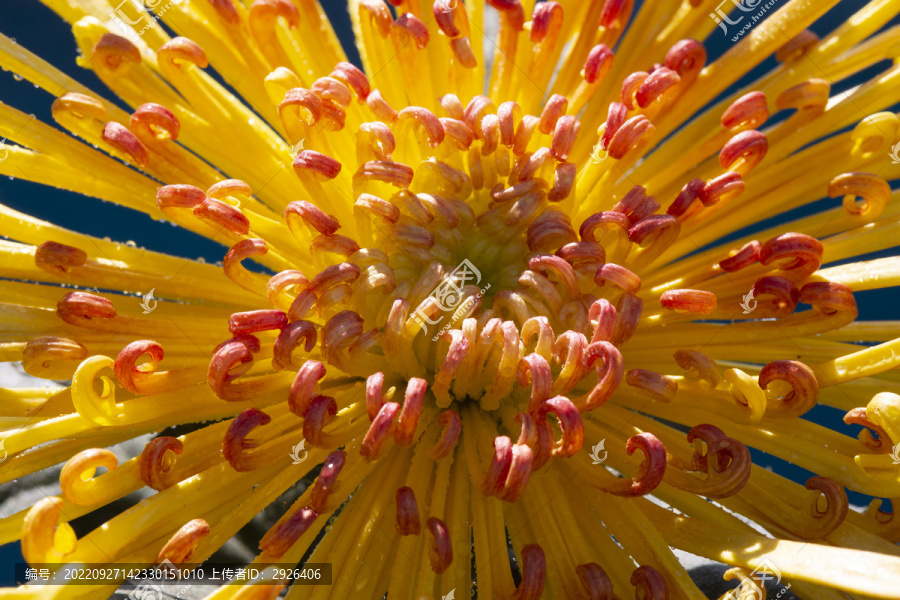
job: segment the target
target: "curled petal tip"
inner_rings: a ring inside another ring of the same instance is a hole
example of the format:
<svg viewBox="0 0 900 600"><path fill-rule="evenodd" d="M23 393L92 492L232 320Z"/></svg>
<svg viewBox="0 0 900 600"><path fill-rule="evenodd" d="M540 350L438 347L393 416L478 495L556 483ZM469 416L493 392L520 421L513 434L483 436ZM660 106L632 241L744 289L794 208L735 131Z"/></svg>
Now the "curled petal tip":
<svg viewBox="0 0 900 600"><path fill-rule="evenodd" d="M306 360L297 373L291 387L288 398L288 404L291 411L298 416L305 417L308 411L313 398L318 381L322 379L326 373L326 367L320 361L314 360Z"/></svg>
<svg viewBox="0 0 900 600"><path fill-rule="evenodd" d="M614 58L613 52L603 43L593 47L589 53L584 66L583 73L584 80L589 84L597 83L603 80L611 68Z"/></svg>
<svg viewBox="0 0 900 600"><path fill-rule="evenodd" d="M746 185L742 178L741 172L735 171L728 171L728 172L708 180L698 194L698 198L705 207L712 206L720 202L724 202L732 199L740 195L745 190Z"/></svg>
<svg viewBox="0 0 900 600"><path fill-rule="evenodd" d="M590 344L583 353L584 369L594 368L597 373L597 382L590 392L578 401L580 411L585 412L593 410L606 402L619 386L624 376L624 361L621 353L610 341L598 341Z"/></svg>
<svg viewBox="0 0 900 600"><path fill-rule="evenodd" d="M230 25L235 25L239 24L241 20L241 16L235 4L235 0L209 0L209 2L213 7L221 19Z"/></svg>
<svg viewBox="0 0 900 600"><path fill-rule="evenodd" d="M253 191L249 184L241 180L235 179L228 179L217 183L208 188L206 195L211 198L224 200L230 197L239 198L251 198L253 195Z"/></svg>
<svg viewBox="0 0 900 600"><path fill-rule="evenodd" d="M530 35L530 41L535 44L542 42L549 37L552 41L556 38L562 25L564 14L563 8L558 2L552 1L548 1L539 4L535 6L532 16L532 21Z"/></svg>
<svg viewBox="0 0 900 600"><path fill-rule="evenodd" d="M172 477L172 471L174 464L175 456L182 454L184 448L183 444L179 439L168 436L164 436L153 439L145 445L139 458L140 479L149 487L158 491L171 487L175 482Z"/></svg>
<svg viewBox="0 0 900 600"><path fill-rule="evenodd" d="M393 425L394 418L400 410L400 404L393 402L388 402L383 404L364 437L360 447L360 453L367 460L372 461L378 458L383 443L388 437Z"/></svg>
<svg viewBox="0 0 900 600"><path fill-rule="evenodd" d="M773 264L781 268L784 272L784 276L796 281L804 279L818 269L822 263L824 247L818 240L808 235L792 232L777 236L768 240L760 247L759 254L760 263L767 265Z"/></svg>
<svg viewBox="0 0 900 600"><path fill-rule="evenodd" d="M130 128L141 141L146 144L152 144L168 140L177 140L180 130L180 124L174 113L164 106L153 103L147 103L138 107L132 115L130 122Z"/></svg>
<svg viewBox="0 0 900 600"><path fill-rule="evenodd" d="M202 539L210 533L210 525L203 519L198 518L191 521L180 528L165 545L158 554L156 562L160 563L167 561L177 564L188 562L191 558L196 547Z"/></svg>
<svg viewBox="0 0 900 600"><path fill-rule="evenodd" d="M242 412L233 420L224 437L222 444L222 453L234 470L241 472L254 470L260 466L246 451L258 445L258 441L246 439L255 428L266 425L271 422L271 417L266 413L258 409L252 408Z"/></svg>
<svg viewBox="0 0 900 600"><path fill-rule="evenodd" d="M126 389L136 394L151 393L146 387L164 357L164 352L162 347L159 343L152 340L140 340L129 344L119 353L114 364L114 371L117 379ZM149 361L139 366L136 361L146 355Z"/></svg>
<svg viewBox="0 0 900 600"><path fill-rule="evenodd" d="M667 459L665 448L660 440L650 433L644 432L630 437L626 443L626 453L630 456L637 450L641 451L644 457L637 474L630 479L617 479L600 487L607 492L617 496L630 497L643 496L653 491L662 481L665 475Z"/></svg>
<svg viewBox="0 0 900 600"><path fill-rule="evenodd" d="M331 74L332 77L342 82L350 88L360 100L366 100L371 92L371 88L370 83L364 72L354 65L347 62L339 62L335 67Z"/></svg>
<svg viewBox="0 0 900 600"><path fill-rule="evenodd" d="M308 228L321 234L328 235L334 234L340 227L340 224L336 218L327 214L312 203L305 201L295 201L288 204L284 212L287 223L292 232L296 231L299 217L306 224Z"/></svg>
<svg viewBox="0 0 900 600"><path fill-rule="evenodd" d="M819 390L819 384L811 368L801 362L786 360L780 360L771 362L764 366L759 375L759 385L764 391L775 381L781 381L787 383L792 390L784 395L780 402L769 402L767 406L767 413L771 416L794 417L804 414L810 410L817 402Z"/></svg>
<svg viewBox="0 0 900 600"><path fill-rule="evenodd" d="M761 245L758 241L754 240L747 243L738 250L732 252L729 257L719 262L718 265L724 272L735 272L756 263L759 259L759 253Z"/></svg>
<svg viewBox="0 0 900 600"><path fill-rule="evenodd" d="M415 42L416 47L421 50L427 47L430 37L427 26L417 17L411 13L406 12L400 15L391 25L391 33L395 40L395 46L405 47L404 36Z"/></svg>
<svg viewBox="0 0 900 600"><path fill-rule="evenodd" d="M42 498L26 513L22 528L22 554L28 563L34 564L65 561L64 557L72 553L76 548L77 541L75 533L69 524L58 520L65 502L56 496Z"/></svg>
<svg viewBox="0 0 900 600"><path fill-rule="evenodd" d="M104 369L114 369L114 362L111 358L100 355L94 355L84 360L78 367L73 376L71 388L72 403L80 416L98 425L110 426L122 420L122 405L116 403L116 392L114 382L108 377L100 374ZM102 385L102 392L98 394L95 388L95 382L99 374Z"/></svg>
<svg viewBox="0 0 900 600"><path fill-rule="evenodd" d="M426 523L426 531L428 538L428 549L430 564L433 572L439 574L444 572L449 567L453 560L453 553L449 529L444 521L435 517L430 517Z"/></svg>
<svg viewBox="0 0 900 600"><path fill-rule="evenodd" d="M755 91L744 95L733 102L721 117L721 124L724 128L729 129L740 127L748 129L752 129L760 126L768 119L769 113L766 96L763 92Z"/></svg>
<svg viewBox="0 0 900 600"><path fill-rule="evenodd" d="M553 132L559 119L566 114L568 107L568 99L563 95L555 94L547 100L540 118L538 127L541 133L548 135Z"/></svg>
<svg viewBox="0 0 900 600"><path fill-rule="evenodd" d="M583 597L588 600L614 600L611 581L605 571L596 563L579 564L576 568L576 575L578 579Z"/></svg>
<svg viewBox="0 0 900 600"><path fill-rule="evenodd" d="M482 493L487 496L496 496L502 492L512 464L512 444L510 438L506 436L497 436L494 440L494 452L491 464L489 467L482 484Z"/></svg>
<svg viewBox="0 0 900 600"><path fill-rule="evenodd" d="M83 345L76 341L68 338L56 336L41 336L28 341L23 349L21 363L24 371L32 376L46 379L61 380L67 380L72 378L72 374L83 360L88 357L88 350Z"/></svg>
<svg viewBox="0 0 900 600"><path fill-rule="evenodd" d="M544 552L539 544L528 544L523 547L521 553L521 564L520 568L522 579L513 596L513 600L537 600L542 596L545 584L547 564Z"/></svg>
<svg viewBox="0 0 900 600"><path fill-rule="evenodd" d="M418 504L417 503L414 491L407 485L398 489L396 493L396 529L401 536L412 535L418 535L421 529Z"/></svg>
<svg viewBox="0 0 900 600"><path fill-rule="evenodd" d="M712 388L717 387L722 378L720 372L718 364L708 356L696 350L684 349L679 349L674 354L674 358L677 364L683 369L687 371L685 377L689 380L703 379Z"/></svg>
<svg viewBox="0 0 900 600"><path fill-rule="evenodd" d="M754 130L742 132L731 138L720 151L719 162L723 169L737 171L745 175L763 160L768 150L768 141L766 135Z"/></svg>
<svg viewBox="0 0 900 600"><path fill-rule="evenodd" d="M660 301L663 307L678 313L696 314L704 316L710 314L716 309L718 305L716 295L712 292L697 290L681 289L683 290L668 290L661 295Z"/></svg>
<svg viewBox="0 0 900 600"><path fill-rule="evenodd" d="M439 460L448 456L452 453L458 441L462 428L462 423L459 414L453 410L447 410L440 414L438 423L442 430L441 436L437 443L433 446L429 452L429 456L435 460Z"/></svg>
<svg viewBox="0 0 900 600"><path fill-rule="evenodd" d="M242 312L232 314L229 319L229 329L234 336L250 335L264 331L275 330L282 331L287 325L287 316L283 311L277 310L258 310L254 311Z"/></svg>
<svg viewBox="0 0 900 600"><path fill-rule="evenodd" d="M236 401L243 400L253 391L252 382L243 383L236 380L249 369L253 360L253 354L260 350L260 344L258 339L251 335L245 335L229 339L221 344L214 350L207 374L207 380L210 386L219 398L228 401Z"/></svg>
<svg viewBox="0 0 900 600"><path fill-rule="evenodd" d="M522 444L514 444L511 449L511 459L510 466L501 491L497 496L502 500L509 502L517 502L524 493L532 471L533 471L534 455L532 450L528 445Z"/></svg>
<svg viewBox="0 0 900 600"><path fill-rule="evenodd" d="M752 460L749 451L743 443L727 436L718 428L709 424L701 424L691 429L687 436L688 442L694 444L694 453L690 465L685 466L687 471L706 473L706 478L702 479L677 468L679 460L673 458L673 468L669 476L673 485L696 494L712 498L726 498L739 492L748 482L751 474Z"/></svg>
<svg viewBox="0 0 900 600"><path fill-rule="evenodd" d="M246 235L250 229L250 223L248 218L242 213L240 209L227 203L207 196L205 200L193 207L192 211L195 216L201 220L208 221L211 225L223 228L236 235Z"/></svg>
<svg viewBox="0 0 900 600"><path fill-rule="evenodd" d="M807 539L821 539L833 532L845 521L849 512L849 501L844 487L829 478L816 476L809 479L805 485L806 489L819 492L808 503L810 514L813 520L814 526L797 532ZM824 498L825 508L821 507L820 498Z"/></svg>
<svg viewBox="0 0 900 600"><path fill-rule="evenodd" d="M137 136L121 124L110 121L104 127L102 134L102 139L116 149L126 154L136 163L142 167L146 167L149 162L149 152Z"/></svg>
<svg viewBox="0 0 900 600"><path fill-rule="evenodd" d="M88 257L87 253L80 249L75 247L51 241L46 241L36 248L34 257L36 265L43 270L56 274L63 274L68 273L73 269L84 266L87 263Z"/></svg>
<svg viewBox="0 0 900 600"><path fill-rule="evenodd" d="M641 82L636 91L634 97L639 107L645 108L658 99L663 98L667 90L676 86L681 82L681 78L678 73L667 67L661 67L654 70Z"/></svg>
<svg viewBox="0 0 900 600"><path fill-rule="evenodd" d="M295 170L299 173L307 173L316 175L325 180L330 180L335 178L340 172L342 166L340 162L321 153L311 150L304 149L299 152L294 159L293 164Z"/></svg>
<svg viewBox="0 0 900 600"><path fill-rule="evenodd" d="M407 384L404 401L394 432L395 441L399 447L409 447L414 443L416 430L421 413L424 399L428 385L424 379L412 377Z"/></svg>
<svg viewBox="0 0 900 600"><path fill-rule="evenodd" d="M170 40L161 46L157 52L157 58L160 63L165 63L180 69L183 65L187 63L195 65L202 69L208 68L208 59L205 53L200 46L188 38L182 37L177 37Z"/></svg>
<svg viewBox="0 0 900 600"><path fill-rule="evenodd" d="M303 507L296 510L287 518L282 520L266 533L259 546L267 555L273 558L281 558L293 545L313 524L319 515L315 510L309 507Z"/></svg>
<svg viewBox="0 0 900 600"><path fill-rule="evenodd" d="M105 121L106 109L101 101L91 96L74 92L67 92L56 99L51 107L51 111L54 118L59 122L60 120L70 116L80 120L94 118L101 121Z"/></svg>
<svg viewBox="0 0 900 600"><path fill-rule="evenodd" d="M665 66L670 69L678 73L684 85L691 83L699 74L705 64L707 57L706 51L702 43L692 39L684 39L674 44L667 53L665 59Z"/></svg>
<svg viewBox="0 0 900 600"><path fill-rule="evenodd" d="M300 320L288 324L279 334L276 340L273 351L273 365L279 369L299 368L299 365L293 354L295 350L302 347L303 351L307 353L311 352L316 345L318 333L314 325L308 321Z"/></svg>
<svg viewBox="0 0 900 600"><path fill-rule="evenodd" d="M584 440L584 427L580 413L574 404L564 396L557 396L543 402L539 411L544 414L549 413L554 415L558 422L563 437L553 449L553 455L563 457L573 456L582 448Z"/></svg>
<svg viewBox="0 0 900 600"><path fill-rule="evenodd" d="M126 38L112 33L103 33L94 45L91 54L99 58L99 62L109 69L114 72L124 65L135 64L140 64L142 60L141 53L138 47Z"/></svg>
<svg viewBox="0 0 900 600"><path fill-rule="evenodd" d="M812 305L814 309L826 315L835 315L842 313L841 317L849 322L855 319L858 314L858 309L852 290L849 286L835 282L824 281L820 282L811 282L804 285L800 290L799 302Z"/></svg>
<svg viewBox="0 0 900 600"><path fill-rule="evenodd" d="M204 201L207 195L201 189L191 185L179 184L175 185L168 185L160 187L157 192L157 205L159 209L174 208L188 208L192 209Z"/></svg>
<svg viewBox="0 0 900 600"><path fill-rule="evenodd" d="M794 62L809 52L820 40L819 35L808 29L803 29L780 48L777 51L775 55L776 60L783 63L790 63Z"/></svg>
<svg viewBox="0 0 900 600"><path fill-rule="evenodd" d="M636 598L643 600L668 600L669 596L669 591L667 582L664 576L656 569L648 565L643 565L635 570L632 574L630 581L636 588Z"/></svg>
<svg viewBox="0 0 900 600"><path fill-rule="evenodd" d="M97 468L103 467L110 471L115 470L118 465L118 461L114 453L106 449L90 449L78 453L67 461L60 474L60 485L63 496L72 503L82 505L88 505L95 504L103 500L92 487L92 480Z"/></svg>
<svg viewBox="0 0 900 600"><path fill-rule="evenodd" d="M536 410L542 402L551 396L552 384L552 375L549 363L540 354L532 353L522 358L518 364L517 379L519 385L525 387L531 384L531 396L529 410Z"/></svg>
<svg viewBox="0 0 900 600"><path fill-rule="evenodd" d="M333 451L326 459L321 470L312 487L311 498L311 508L320 514L327 512L328 498L337 484L337 479L346 462L346 453L342 451Z"/></svg>
<svg viewBox="0 0 900 600"><path fill-rule="evenodd" d="M676 381L671 378L649 370L643 369L633 369L626 373L626 382L631 386L639 389L646 395L658 401L665 402L669 402L674 399L678 391L678 386Z"/></svg>
<svg viewBox="0 0 900 600"><path fill-rule="evenodd" d="M318 395L312 399L304 417L303 428L304 439L310 443L313 447L323 448L327 446L323 429L337 414L338 410L337 404L335 399L331 397L322 395Z"/></svg>

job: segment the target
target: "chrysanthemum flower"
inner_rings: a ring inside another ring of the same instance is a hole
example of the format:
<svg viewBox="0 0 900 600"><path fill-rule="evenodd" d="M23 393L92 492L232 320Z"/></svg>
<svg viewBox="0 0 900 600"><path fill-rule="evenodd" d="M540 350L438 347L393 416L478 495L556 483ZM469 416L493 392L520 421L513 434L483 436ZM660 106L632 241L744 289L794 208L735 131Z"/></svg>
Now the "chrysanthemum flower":
<svg viewBox="0 0 900 600"><path fill-rule="evenodd" d="M474 593L480 598L703 599L671 547L731 565L743 599L760 593L753 570L770 565L805 599L898 598L900 522L878 506L900 495L900 397L897 392L900 322L859 321L855 293L897 285L899 259L871 257L900 240L900 205L888 182L900 176L890 157L900 122L888 109L899 99L900 66L869 69L896 52L897 29L878 32L900 9L896 0L874 0L822 40L807 29L838 0L784 0L709 65L702 40L719 32L717 0L646 1L634 15L631 0L436 0L349 0L363 69L349 64L317 0L179 0L147 2L159 23L136 1L44 0L72 26L85 66L132 110L130 114L1 35L0 65L52 93L56 128L0 103L1 174L76 191L171 221L228 246L220 267L80 234L2 207L3 358L44 379L72 381L67 388L3 391L3 482L62 463L61 494L0 522L0 542L19 540L28 563L196 563L205 560L253 517L295 485L304 491L260 541L257 563L333 563L333 586L293 586L288 598L415 598ZM157 492L78 540L67 523L146 486ZM121 465L108 447L130 438L193 422L205 424L180 437L160 436ZM804 486L753 463L751 448L788 461L811 473ZM268 580L268 585L226 585L214 598L271 598L289 582ZM862 427L859 440L808 419L817 404L823 413ZM115 585L62 587L61 595L103 598ZM733 85L773 54L778 62L742 90ZM876 498L865 513L849 508L847 489ZM864 70L872 79L839 95L831 89ZM41 598L48 588L26 584L9 595ZM753 18L746 1L721 25Z"/></svg>

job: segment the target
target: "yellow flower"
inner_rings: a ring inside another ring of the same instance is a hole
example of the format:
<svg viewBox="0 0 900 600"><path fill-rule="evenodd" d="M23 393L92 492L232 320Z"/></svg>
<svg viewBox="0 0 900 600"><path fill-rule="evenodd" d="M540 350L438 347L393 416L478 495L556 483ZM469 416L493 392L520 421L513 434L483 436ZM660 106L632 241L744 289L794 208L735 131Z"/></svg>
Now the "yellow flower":
<svg viewBox="0 0 900 600"><path fill-rule="evenodd" d="M439 598L476 592L479 598L704 599L670 547L728 564L742 599L757 597L766 579L809 599L895 598L900 585L900 521L879 510L881 499L900 498L899 322L860 321L855 293L897 285L900 260L871 254L897 246L900 205L888 182L898 178L899 117L888 111L900 93L900 65L882 66L883 57L896 58L897 28L880 31L900 10L900 0L873 0L821 40L808 29L838 1L645 0L635 13L632 0L436 0L348 0L363 69L350 65L317 0L43 1L73 26L82 66L93 71L133 112L129 114L2 35L0 65L54 95L53 116L66 133L0 103L1 174L68 189L163 218L229 247L221 267L98 239L0 207L3 328L0 355L38 378L72 381L68 387L3 390L3 482L62 463L61 493L0 521L0 544L20 540L29 564L200 563L293 485L305 490L262 539L255 564L332 563L331 585L293 585L287 598ZM78 540L67 523L146 486L158 492ZM120 579L51 589L28 583L8 596L108 598ZM212 598L271 598L289 583L270 568L258 584L223 585ZM161 436L121 465L108 447L134 437L193 422L202 424L180 437ZM804 486L753 463L752 447L813 473ZM862 428L858 440L809 419L816 406ZM709 65L702 40L723 39L729 49ZM864 513L850 508L846 489L876 498ZM777 60L765 74L754 69L773 54ZM872 79L848 88L859 72Z"/></svg>

